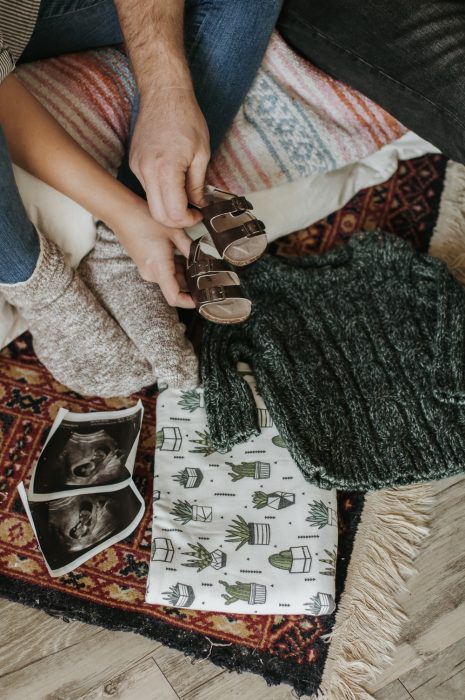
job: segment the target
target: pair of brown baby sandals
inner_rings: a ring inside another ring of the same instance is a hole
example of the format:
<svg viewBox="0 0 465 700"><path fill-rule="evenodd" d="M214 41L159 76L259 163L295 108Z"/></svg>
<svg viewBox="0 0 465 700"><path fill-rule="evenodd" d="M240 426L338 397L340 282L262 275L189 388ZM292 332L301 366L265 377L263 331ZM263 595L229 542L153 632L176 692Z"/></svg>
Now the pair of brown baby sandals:
<svg viewBox="0 0 465 700"><path fill-rule="evenodd" d="M208 234L191 244L190 254L186 264L186 279L190 293L198 311L204 318L215 323L228 324L240 323L248 318L251 312L251 302L245 295L241 287L238 274L230 267L243 267L259 259L267 248L267 239L264 224L250 213L253 208L246 198L209 186L205 186L195 207L201 211ZM201 249L202 244L213 245L221 259L209 255Z"/></svg>

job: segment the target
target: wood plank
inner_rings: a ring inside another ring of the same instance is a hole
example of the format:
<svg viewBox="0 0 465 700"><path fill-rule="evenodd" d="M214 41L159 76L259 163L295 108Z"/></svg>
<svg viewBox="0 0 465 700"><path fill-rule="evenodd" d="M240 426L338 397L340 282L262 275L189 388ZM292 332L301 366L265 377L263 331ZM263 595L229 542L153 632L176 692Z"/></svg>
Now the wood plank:
<svg viewBox="0 0 465 700"><path fill-rule="evenodd" d="M177 694L182 697L199 686L224 673L224 670L208 661L208 659L195 661L193 664L191 659L179 651L165 646L160 646L153 652L153 657L163 673Z"/></svg>
<svg viewBox="0 0 465 700"><path fill-rule="evenodd" d="M465 630L465 603L462 603L457 609L438 619L429 630L416 639L412 640L412 644L402 643L396 648L392 664L382 672L370 688L372 692L381 688L412 670L423 666L424 662L437 652L445 650L463 638Z"/></svg>
<svg viewBox="0 0 465 700"><path fill-rule="evenodd" d="M410 694L402 684L399 680L395 680L384 688L378 691L375 695L376 700L412 700L412 696Z"/></svg>
<svg viewBox="0 0 465 700"><path fill-rule="evenodd" d="M411 694L414 700L463 700L465 693L465 669L450 678L439 686L435 686L434 683L428 683L414 691Z"/></svg>
<svg viewBox="0 0 465 700"><path fill-rule="evenodd" d="M148 656L129 669L106 682L97 686L90 691L80 696L78 700L98 700L109 697L114 699L129 700L155 699L160 700L179 700L179 698L157 665L153 657Z"/></svg>
<svg viewBox="0 0 465 700"><path fill-rule="evenodd" d="M247 673L242 674L225 672L209 681L205 684L194 689L183 696L183 700L287 700L294 700L296 696L292 694L290 686L286 685L275 686L269 687L263 679L255 674Z"/></svg>
<svg viewBox="0 0 465 700"><path fill-rule="evenodd" d="M465 637L459 642L432 656L421 666L403 675L400 679L402 683L416 700L424 700L431 698L463 699L465 695ZM457 694L461 687L461 695Z"/></svg>
<svg viewBox="0 0 465 700"><path fill-rule="evenodd" d="M8 700L42 700L46 698L58 700L78 700L97 687L103 687L113 679L128 670L154 650L155 643L136 634L101 630L95 635L33 663L17 671L4 675L1 680L2 696Z"/></svg>
<svg viewBox="0 0 465 700"><path fill-rule="evenodd" d="M0 599L0 676L20 669L38 660L97 635L100 631L99 627L73 622L66 623L62 620L52 617L41 611L30 608L20 604Z"/></svg>

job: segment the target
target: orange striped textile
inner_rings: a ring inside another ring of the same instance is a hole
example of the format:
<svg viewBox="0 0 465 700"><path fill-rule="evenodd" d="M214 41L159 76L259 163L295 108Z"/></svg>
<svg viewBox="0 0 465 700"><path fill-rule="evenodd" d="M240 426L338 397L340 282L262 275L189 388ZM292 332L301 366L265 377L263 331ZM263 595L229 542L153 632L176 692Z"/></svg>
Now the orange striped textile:
<svg viewBox="0 0 465 700"><path fill-rule="evenodd" d="M356 91L331 78L299 56L275 32L251 89L209 168L208 181L231 191L259 191L320 172L327 172L359 160L401 136L407 130L376 104ZM126 56L114 47L68 55L19 66L16 72L27 87L73 137L107 169L115 173L123 153L135 90L135 82Z"/></svg>

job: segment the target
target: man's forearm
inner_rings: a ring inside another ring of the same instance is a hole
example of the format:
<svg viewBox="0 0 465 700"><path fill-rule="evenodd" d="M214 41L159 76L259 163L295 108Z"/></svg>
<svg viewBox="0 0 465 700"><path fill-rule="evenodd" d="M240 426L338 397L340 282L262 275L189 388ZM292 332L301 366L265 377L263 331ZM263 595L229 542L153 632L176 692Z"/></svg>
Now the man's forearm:
<svg viewBox="0 0 465 700"><path fill-rule="evenodd" d="M131 140L129 165L145 190L150 212L156 222L177 231L197 223L201 217L200 213L189 207L189 198L192 202L196 191L203 186L210 155L209 133L206 119L197 101L184 49L184 0L114 0L138 85L140 96L140 107ZM172 262L166 254L163 261L172 269ZM184 250L188 253L187 238Z"/></svg>
<svg viewBox="0 0 465 700"><path fill-rule="evenodd" d="M184 0L115 0L115 3L142 100L165 88L192 88L191 78L184 51L183 30Z"/></svg>

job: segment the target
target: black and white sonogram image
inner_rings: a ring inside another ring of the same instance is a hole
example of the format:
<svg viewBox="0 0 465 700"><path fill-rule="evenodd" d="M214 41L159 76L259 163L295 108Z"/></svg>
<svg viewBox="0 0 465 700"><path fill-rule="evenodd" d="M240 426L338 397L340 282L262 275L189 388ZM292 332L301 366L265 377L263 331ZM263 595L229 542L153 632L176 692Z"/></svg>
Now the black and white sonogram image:
<svg viewBox="0 0 465 700"><path fill-rule="evenodd" d="M129 455L139 432L141 423L141 411L133 415L81 422L65 418L47 443L38 461L33 482L33 491L37 494L49 494L99 486L109 486L122 483L132 475L126 465Z"/></svg>
<svg viewBox="0 0 465 700"><path fill-rule="evenodd" d="M42 502L30 502L29 505L41 550L50 568L56 570L66 566L97 546L124 531L135 519L141 508L141 501L131 487L128 486L114 492L84 495L79 495Z"/></svg>

